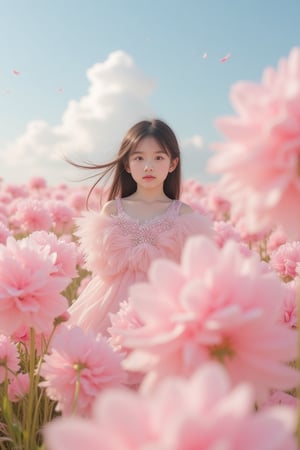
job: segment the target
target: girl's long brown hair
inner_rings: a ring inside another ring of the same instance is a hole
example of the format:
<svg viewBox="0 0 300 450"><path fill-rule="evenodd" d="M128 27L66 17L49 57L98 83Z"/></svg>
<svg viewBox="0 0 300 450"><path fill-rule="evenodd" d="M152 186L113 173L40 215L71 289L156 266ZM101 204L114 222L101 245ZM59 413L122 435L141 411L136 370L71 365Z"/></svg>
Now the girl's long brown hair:
<svg viewBox="0 0 300 450"><path fill-rule="evenodd" d="M180 151L177 139L171 128L164 122L158 119L144 120L137 123L130 128L122 140L121 145L116 158L109 162L102 164L92 164L94 163L80 164L76 163L67 158L66 161L76 167L83 169L95 170L98 172L88 178L98 177L90 189L87 198L87 204L93 191L100 182L113 174L112 182L108 192L107 200L111 200L120 197L126 197L134 193L137 189L137 185L130 174L125 169L128 163L129 155L136 147L143 138L148 137L153 137L167 154L169 155L172 161L178 157L178 163L174 171L169 173L164 183L164 193L171 199L178 199L180 195L181 177Z"/></svg>

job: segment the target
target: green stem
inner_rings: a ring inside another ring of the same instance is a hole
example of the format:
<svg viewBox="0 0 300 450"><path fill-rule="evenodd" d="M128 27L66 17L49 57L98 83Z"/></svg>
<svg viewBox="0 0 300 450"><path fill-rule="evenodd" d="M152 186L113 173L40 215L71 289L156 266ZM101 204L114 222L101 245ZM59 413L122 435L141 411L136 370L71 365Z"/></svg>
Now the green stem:
<svg viewBox="0 0 300 450"><path fill-rule="evenodd" d="M35 448L34 440L35 438L35 431L33 427L33 422L32 420L34 412L34 407L36 395L35 365L35 331L31 326L30 331L30 342L29 365L29 373L30 385L28 403L28 410L26 415L27 421L27 425L24 431L24 450L31 450Z"/></svg>
<svg viewBox="0 0 300 450"><path fill-rule="evenodd" d="M80 389L80 373L78 373L75 385L74 396L74 401L72 407L72 414L75 414L77 410L78 404L79 395Z"/></svg>

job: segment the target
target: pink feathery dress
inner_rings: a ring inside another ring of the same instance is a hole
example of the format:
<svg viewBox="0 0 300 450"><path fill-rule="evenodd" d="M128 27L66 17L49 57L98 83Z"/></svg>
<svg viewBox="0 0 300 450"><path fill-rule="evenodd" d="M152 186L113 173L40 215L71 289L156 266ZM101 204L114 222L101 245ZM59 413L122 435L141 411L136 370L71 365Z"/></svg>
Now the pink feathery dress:
<svg viewBox="0 0 300 450"><path fill-rule="evenodd" d="M186 238L194 234L203 234L207 236L212 236L212 224L210 218L195 211L187 214L180 214L180 208L182 204L179 200L173 200L165 211L160 215L142 222L129 216L124 210L121 199L117 199L117 214L109 216L93 211L86 212L77 221L78 228L76 233L80 241L80 246L85 258L85 266L92 274L92 278L80 295L69 308L70 318L68 323L78 325L85 330L92 330L97 333L108 334L107 329L110 325L109 314L118 312L120 303L128 298L129 287L134 283L146 280L149 267L152 261L157 258L166 258L179 262L183 246Z"/></svg>

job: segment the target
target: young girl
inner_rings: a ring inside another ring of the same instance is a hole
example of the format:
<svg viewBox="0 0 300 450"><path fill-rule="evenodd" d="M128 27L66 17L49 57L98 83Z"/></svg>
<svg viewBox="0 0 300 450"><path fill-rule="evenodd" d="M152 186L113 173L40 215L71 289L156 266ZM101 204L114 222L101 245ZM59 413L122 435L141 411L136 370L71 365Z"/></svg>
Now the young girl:
<svg viewBox="0 0 300 450"><path fill-rule="evenodd" d="M179 262L182 248L187 237L193 234L212 235L212 224L208 217L201 215L179 200L181 179L180 152L177 140L173 132L167 124L160 120L142 120L129 129L122 142L117 158L111 162L103 165L81 166L85 168L100 169L101 174L89 193L105 175L114 172L113 178L107 201L100 212L88 211L78 221L77 235L86 260L86 268L91 271L93 276L90 282L70 308L70 323L107 335L107 329L110 325L109 314L117 312L122 301L127 299L129 287L134 283L145 280L151 262L157 258L168 258Z"/></svg>

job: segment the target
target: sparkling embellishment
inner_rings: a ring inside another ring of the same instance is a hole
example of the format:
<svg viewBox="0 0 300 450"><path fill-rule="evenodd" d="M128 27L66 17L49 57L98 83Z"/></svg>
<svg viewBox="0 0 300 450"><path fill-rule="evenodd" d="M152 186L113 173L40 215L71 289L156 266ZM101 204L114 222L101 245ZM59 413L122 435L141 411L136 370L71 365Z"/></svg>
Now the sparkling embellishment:
<svg viewBox="0 0 300 450"><path fill-rule="evenodd" d="M157 246L158 237L160 234L171 229L173 227L174 219L174 215L172 214L167 215L148 220L141 223L134 219L131 219L126 213L122 212L118 216L118 224L123 235L126 236L132 236L132 242L133 246L136 246L144 244L149 244L153 246Z"/></svg>

